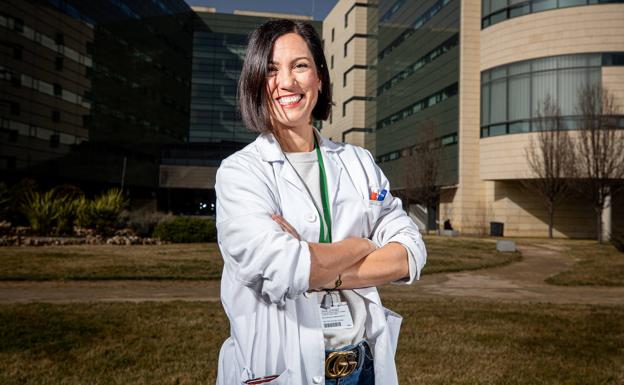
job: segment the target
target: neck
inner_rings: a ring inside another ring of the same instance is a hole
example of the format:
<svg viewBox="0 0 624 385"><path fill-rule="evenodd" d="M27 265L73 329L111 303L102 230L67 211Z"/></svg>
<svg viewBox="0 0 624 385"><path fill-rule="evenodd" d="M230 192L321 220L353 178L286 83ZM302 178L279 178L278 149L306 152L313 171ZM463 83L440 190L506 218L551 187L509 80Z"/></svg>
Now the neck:
<svg viewBox="0 0 624 385"><path fill-rule="evenodd" d="M309 152L314 150L314 128L310 125L301 128L287 127L276 129L275 136L284 152Z"/></svg>

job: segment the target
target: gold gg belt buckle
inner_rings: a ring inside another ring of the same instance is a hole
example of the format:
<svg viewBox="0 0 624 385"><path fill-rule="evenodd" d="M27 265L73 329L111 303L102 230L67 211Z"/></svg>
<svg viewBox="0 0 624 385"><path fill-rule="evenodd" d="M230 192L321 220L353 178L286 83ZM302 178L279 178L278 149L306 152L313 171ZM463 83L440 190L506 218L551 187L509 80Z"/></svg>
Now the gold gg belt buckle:
<svg viewBox="0 0 624 385"><path fill-rule="evenodd" d="M345 351L343 352L333 352L329 353L325 361L325 373L326 377L332 379L345 377L352 373L356 369L358 362L356 353L353 351Z"/></svg>

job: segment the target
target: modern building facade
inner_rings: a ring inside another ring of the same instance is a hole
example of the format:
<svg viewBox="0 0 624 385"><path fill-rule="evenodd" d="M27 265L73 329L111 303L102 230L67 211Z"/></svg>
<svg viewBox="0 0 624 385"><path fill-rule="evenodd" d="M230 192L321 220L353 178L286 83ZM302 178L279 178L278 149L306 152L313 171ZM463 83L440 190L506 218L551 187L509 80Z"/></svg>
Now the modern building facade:
<svg viewBox="0 0 624 385"><path fill-rule="evenodd" d="M524 187L522 181L533 177L526 159L526 149L537 136L537 107L548 94L559 103L565 126L576 136L579 120L575 110L578 89L582 84L599 83L612 92L624 114L624 2L591 0L504 1L433 0L414 2L403 0L382 0L373 4L352 0L339 1L323 24L327 56L335 56L344 40L355 39L362 42L351 55L367 60L342 63L334 59L334 89L339 84L333 123L326 127L326 135L364 145L372 151L398 194L409 188L409 174L423 165L418 159L421 149L434 139L438 160L437 184L441 187L440 202L434 209L438 224L448 220L460 233L489 233L491 222L503 223L506 236L544 236L547 232L547 212L542 199ZM592 237L595 233L594 211L586 197L572 195L559 207L555 221L555 235L565 237ZM619 228L624 227L624 196L615 196L603 222ZM356 99L362 106L360 110L337 121L335 117L343 102ZM359 83L343 82L347 70L355 64L362 73ZM341 27L350 15L360 17L353 24L366 25L366 30L350 31ZM338 29L337 46L328 45L331 30ZM362 139L350 136L350 131L365 128ZM624 119L619 117L619 128L624 129Z"/></svg>
<svg viewBox="0 0 624 385"><path fill-rule="evenodd" d="M321 34L321 23L313 20L308 16L235 10L233 14L217 13L214 8L192 7L198 17L195 24L193 40L193 58L190 105L190 123L188 133L188 143L174 144L163 147L162 162L160 168L160 184L159 207L164 210L180 213L214 215L215 199L214 187L216 171L222 159L253 141L257 134L246 129L241 120L236 103L237 86L247 45L248 35L261 24L271 19L283 18L309 21Z"/></svg>
<svg viewBox="0 0 624 385"><path fill-rule="evenodd" d="M188 139L194 13L182 0L162 0L141 4L133 2L99 0L86 2L82 1L32 0L23 1L1 0L0 5L0 31L2 42L0 70L1 111L0 167L3 181L12 184L25 177L33 178L46 187L66 183L78 185L88 192L98 192L105 188L116 186L129 190L134 198L154 200L158 189L158 176L161 146L170 143L182 143Z"/></svg>

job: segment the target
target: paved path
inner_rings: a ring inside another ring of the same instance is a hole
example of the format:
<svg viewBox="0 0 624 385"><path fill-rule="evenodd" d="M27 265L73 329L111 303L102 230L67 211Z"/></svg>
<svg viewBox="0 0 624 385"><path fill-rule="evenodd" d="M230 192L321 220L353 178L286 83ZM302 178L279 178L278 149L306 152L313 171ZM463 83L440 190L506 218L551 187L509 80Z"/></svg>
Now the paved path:
<svg viewBox="0 0 624 385"><path fill-rule="evenodd" d="M426 275L418 282L411 286L387 285L381 288L382 298L406 298L459 297L477 300L498 300L520 302L532 302L624 305L624 288L594 287L568 287L549 285L544 282L546 278L569 268L575 262L565 255L565 250L553 245L529 245L519 246L523 260L502 267L464 272ZM37 302L66 303L100 301L172 301L176 300L193 301L219 301L219 281L127 281L59 281L37 282L0 282L0 303L20 303Z"/></svg>

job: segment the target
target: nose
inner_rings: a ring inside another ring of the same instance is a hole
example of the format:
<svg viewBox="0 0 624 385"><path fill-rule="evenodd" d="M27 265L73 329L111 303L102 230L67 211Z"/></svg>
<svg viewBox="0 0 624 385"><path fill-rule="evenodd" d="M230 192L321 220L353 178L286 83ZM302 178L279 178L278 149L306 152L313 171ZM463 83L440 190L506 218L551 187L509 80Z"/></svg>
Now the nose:
<svg viewBox="0 0 624 385"><path fill-rule="evenodd" d="M294 75L291 71L287 70L279 70L277 76L277 80L278 84L277 85L279 88L286 89L293 87L296 81Z"/></svg>

